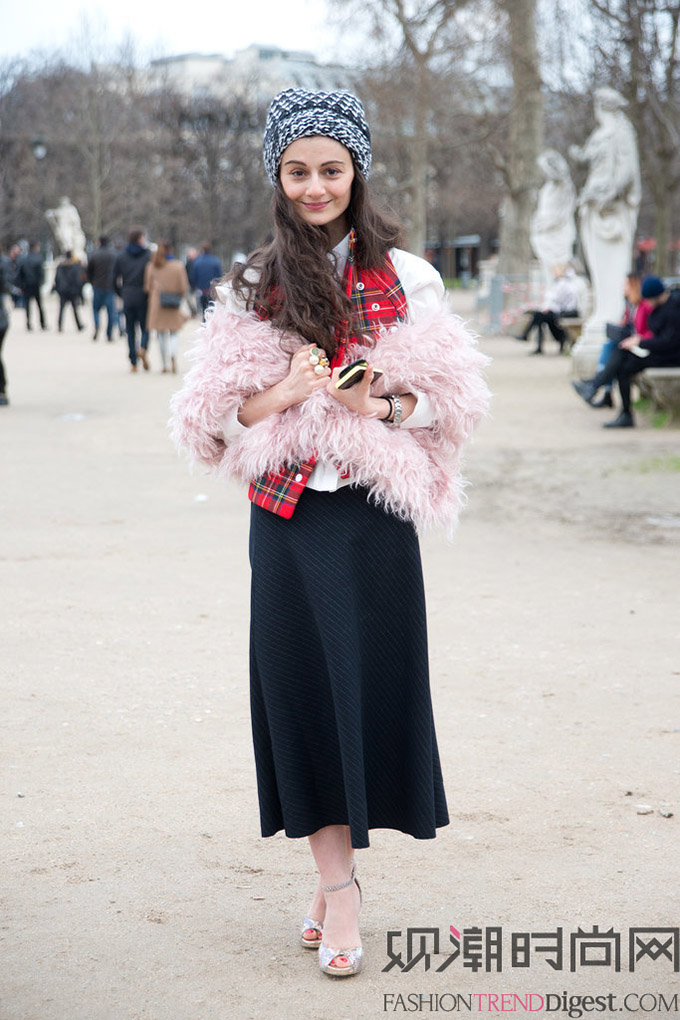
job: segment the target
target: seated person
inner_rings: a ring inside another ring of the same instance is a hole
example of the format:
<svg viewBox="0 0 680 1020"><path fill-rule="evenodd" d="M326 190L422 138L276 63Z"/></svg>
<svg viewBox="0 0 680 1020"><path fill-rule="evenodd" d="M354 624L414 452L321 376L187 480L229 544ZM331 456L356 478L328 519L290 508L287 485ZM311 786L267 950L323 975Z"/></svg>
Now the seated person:
<svg viewBox="0 0 680 1020"><path fill-rule="evenodd" d="M651 276L642 281L641 296L651 307L647 325L652 335L646 339L633 335L621 341L613 350L604 368L591 379L571 382L577 392L591 405L599 388L616 379L618 383L623 409L618 417L604 426L608 428L631 427L635 424L631 410L630 391L632 377L649 367L680 367L680 291L669 292L659 277Z"/></svg>
<svg viewBox="0 0 680 1020"><path fill-rule="evenodd" d="M625 337L634 334L643 339L651 338L653 334L648 327L648 320L651 309L651 305L641 297L641 279L639 274L633 272L627 275L623 290L625 302L625 313L618 327L607 324L607 336L616 337L607 339L602 346L597 368L598 372L604 368L612 352ZM599 400L590 402L592 407L613 407L612 389L613 383L609 382L603 388L603 393ZM617 331L621 335L616 338Z"/></svg>
<svg viewBox="0 0 680 1020"><path fill-rule="evenodd" d="M537 329L537 345L532 354L542 354L543 340L543 328L546 324L558 344L561 353L568 338L566 332L560 324L559 318L578 317L578 293L573 268L559 263L552 268L554 282L547 290L545 296L545 308L533 311L531 320L522 334L515 338L526 342L532 329Z"/></svg>

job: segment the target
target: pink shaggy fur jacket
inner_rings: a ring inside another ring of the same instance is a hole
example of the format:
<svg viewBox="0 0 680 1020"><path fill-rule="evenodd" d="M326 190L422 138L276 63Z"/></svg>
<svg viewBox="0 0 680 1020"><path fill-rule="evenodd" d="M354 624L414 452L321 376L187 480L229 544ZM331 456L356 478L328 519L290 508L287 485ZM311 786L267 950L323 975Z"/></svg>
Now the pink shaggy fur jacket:
<svg viewBox="0 0 680 1020"><path fill-rule="evenodd" d="M352 347L351 361L363 355L385 372L373 393L426 392L436 413L434 425L410 430L387 426L380 420L352 413L321 389L305 401L255 424L225 444L220 421L252 394L268 388L286 376L291 355L283 350L281 332L252 314L235 314L219 302L202 328L191 356L195 362L172 401L171 431L174 442L221 477L233 477L247 482L263 473L305 460L312 454L350 471L353 483L368 488L373 499L397 515L411 520L418 528L441 524L452 533L465 494L460 470L462 449L487 408L489 393L481 371L488 359L477 350L472 336L444 306L429 317L394 327L378 338L374 348Z"/></svg>

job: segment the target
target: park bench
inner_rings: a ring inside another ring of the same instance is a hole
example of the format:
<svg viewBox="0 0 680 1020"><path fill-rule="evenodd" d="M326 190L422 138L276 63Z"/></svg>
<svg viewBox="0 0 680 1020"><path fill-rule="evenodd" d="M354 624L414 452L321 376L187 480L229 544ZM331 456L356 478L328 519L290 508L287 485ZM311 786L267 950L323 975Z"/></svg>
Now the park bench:
<svg viewBox="0 0 680 1020"><path fill-rule="evenodd" d="M563 349L564 353L568 353L576 343L581 335L585 319L578 317L567 317L560 319L560 324L567 334L567 339Z"/></svg>
<svg viewBox="0 0 680 1020"><path fill-rule="evenodd" d="M636 376L636 382L642 395L651 401L657 409L669 412L672 421L680 421L680 367L651 367L644 370Z"/></svg>

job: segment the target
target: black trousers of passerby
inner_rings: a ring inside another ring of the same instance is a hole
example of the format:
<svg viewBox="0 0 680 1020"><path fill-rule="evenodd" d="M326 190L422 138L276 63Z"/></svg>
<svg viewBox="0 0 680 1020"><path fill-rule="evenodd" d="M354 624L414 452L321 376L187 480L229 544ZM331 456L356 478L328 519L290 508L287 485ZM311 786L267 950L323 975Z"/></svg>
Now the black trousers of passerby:
<svg viewBox="0 0 680 1020"><path fill-rule="evenodd" d="M27 329L31 331L31 302L35 301L38 308L41 328L44 330L47 328L39 290L35 291L24 291L27 325Z"/></svg>
<svg viewBox="0 0 680 1020"><path fill-rule="evenodd" d="M537 329L537 350L542 350L543 342L543 326L547 325L553 337L559 344L561 350L567 339L567 333L560 324L558 316L553 312L549 310L547 311L534 311L532 314L532 319L522 335L523 339L527 339L532 329Z"/></svg>
<svg viewBox="0 0 680 1020"><path fill-rule="evenodd" d="M208 308L210 304L211 300L210 291L206 292L201 292L200 297L200 307L202 315L203 320L205 320L205 315Z"/></svg>
<svg viewBox="0 0 680 1020"><path fill-rule="evenodd" d="M136 329L138 325L141 332L141 338L140 345L145 351L148 347L149 335L146 327L147 307L147 301L137 303L124 305L125 322L128 341L129 355L129 359L132 366L136 366L137 360L136 335Z"/></svg>
<svg viewBox="0 0 680 1020"><path fill-rule="evenodd" d="M8 327L0 328L0 394L5 394L6 388L6 377L1 355L2 355L2 347L6 333L7 333Z"/></svg>
<svg viewBox="0 0 680 1020"><path fill-rule="evenodd" d="M63 319L63 315L65 307L70 304L73 309L76 325L79 331L84 328L78 316L77 303L77 299L72 297L67 297L60 295L59 297L60 303L58 319L58 330L62 332Z"/></svg>
<svg viewBox="0 0 680 1020"><path fill-rule="evenodd" d="M620 393L623 412L630 413L631 403L631 383L634 376L648 367L655 367L656 361L653 354L645 358L641 358L632 352L617 346L612 352L604 368L591 380L592 384L598 388L607 385L616 379Z"/></svg>

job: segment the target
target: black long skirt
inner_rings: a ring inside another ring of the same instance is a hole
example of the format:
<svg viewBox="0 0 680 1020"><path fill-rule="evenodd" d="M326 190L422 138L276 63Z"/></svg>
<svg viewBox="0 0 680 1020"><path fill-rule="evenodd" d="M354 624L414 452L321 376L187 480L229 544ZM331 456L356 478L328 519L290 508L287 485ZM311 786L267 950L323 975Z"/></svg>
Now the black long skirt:
<svg viewBox="0 0 680 1020"><path fill-rule="evenodd" d="M432 838L448 819L430 698L425 604L418 539L414 527L368 501L366 491L347 487L331 493L306 490L288 521L254 505L251 510L250 557L252 572L251 607L251 709L262 836L284 830L289 837L305 837L330 824L349 825L353 848L367 847L371 828L397 829L418 838Z"/></svg>

